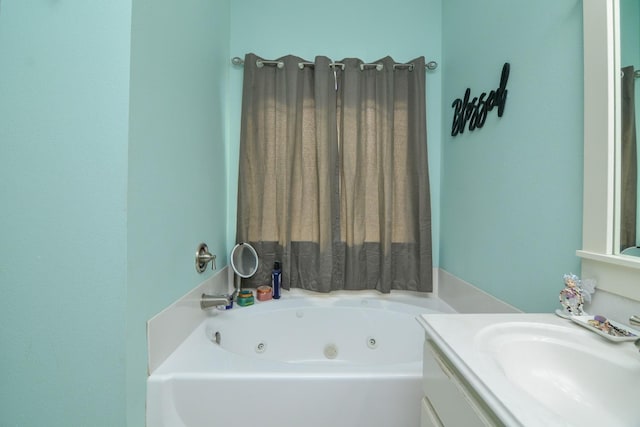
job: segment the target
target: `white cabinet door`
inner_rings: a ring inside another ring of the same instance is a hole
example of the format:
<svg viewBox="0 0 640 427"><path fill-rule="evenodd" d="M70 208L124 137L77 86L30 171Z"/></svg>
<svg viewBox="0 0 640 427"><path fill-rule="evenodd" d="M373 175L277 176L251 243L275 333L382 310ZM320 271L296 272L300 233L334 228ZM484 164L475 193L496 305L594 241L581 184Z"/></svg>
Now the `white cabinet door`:
<svg viewBox="0 0 640 427"><path fill-rule="evenodd" d="M425 395L442 426L449 427L475 427L498 426L502 424L485 410L483 405L466 386L455 370L447 361L444 355L439 352L431 342L427 340L424 347L423 368L423 384Z"/></svg>

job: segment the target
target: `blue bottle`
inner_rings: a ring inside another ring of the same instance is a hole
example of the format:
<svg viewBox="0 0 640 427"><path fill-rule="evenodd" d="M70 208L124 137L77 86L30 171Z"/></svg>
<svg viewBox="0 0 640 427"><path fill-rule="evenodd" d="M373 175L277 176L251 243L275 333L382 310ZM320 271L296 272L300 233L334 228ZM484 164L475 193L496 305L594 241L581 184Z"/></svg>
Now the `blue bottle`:
<svg viewBox="0 0 640 427"><path fill-rule="evenodd" d="M275 261L274 266L272 272L272 281L273 299L279 299L281 295L281 269L279 261Z"/></svg>

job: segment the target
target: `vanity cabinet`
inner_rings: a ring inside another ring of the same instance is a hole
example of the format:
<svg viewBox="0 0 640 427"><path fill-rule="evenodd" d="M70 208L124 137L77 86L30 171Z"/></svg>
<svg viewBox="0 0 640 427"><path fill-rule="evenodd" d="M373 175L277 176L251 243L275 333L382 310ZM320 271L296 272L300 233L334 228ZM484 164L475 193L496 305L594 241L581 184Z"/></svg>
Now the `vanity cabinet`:
<svg viewBox="0 0 640 427"><path fill-rule="evenodd" d="M499 426L503 425L496 417L482 400L433 342L427 337L424 344L423 367L423 385L424 397L422 401L421 416L421 427L455 427L459 426L472 427Z"/></svg>

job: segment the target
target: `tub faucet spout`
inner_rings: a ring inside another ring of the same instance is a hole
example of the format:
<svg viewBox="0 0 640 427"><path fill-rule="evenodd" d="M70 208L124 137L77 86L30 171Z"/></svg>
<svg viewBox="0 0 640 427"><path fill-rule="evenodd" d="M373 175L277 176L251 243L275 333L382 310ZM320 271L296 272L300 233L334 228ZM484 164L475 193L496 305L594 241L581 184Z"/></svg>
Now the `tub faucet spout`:
<svg viewBox="0 0 640 427"><path fill-rule="evenodd" d="M629 321L630 325L635 326L640 326L640 316L638 315L632 315L629 319ZM640 339L639 337L634 343L636 347L640 350Z"/></svg>
<svg viewBox="0 0 640 427"><path fill-rule="evenodd" d="M201 297L200 306L203 310L215 307L222 306L229 306L233 300L234 295L208 295L203 293Z"/></svg>

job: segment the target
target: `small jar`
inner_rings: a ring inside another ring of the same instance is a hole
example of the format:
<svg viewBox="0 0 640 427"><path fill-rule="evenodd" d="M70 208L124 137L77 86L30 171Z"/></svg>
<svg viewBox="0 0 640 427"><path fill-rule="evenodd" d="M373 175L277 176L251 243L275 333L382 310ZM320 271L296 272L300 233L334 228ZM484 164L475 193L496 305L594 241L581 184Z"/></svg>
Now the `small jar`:
<svg viewBox="0 0 640 427"><path fill-rule="evenodd" d="M237 300L237 304L244 307L245 306L253 305L254 303L254 299L253 292L250 290L242 290L238 293Z"/></svg>
<svg viewBox="0 0 640 427"><path fill-rule="evenodd" d="M257 287L257 297L258 301L264 301L271 300L272 298L272 290L271 286L265 285Z"/></svg>

